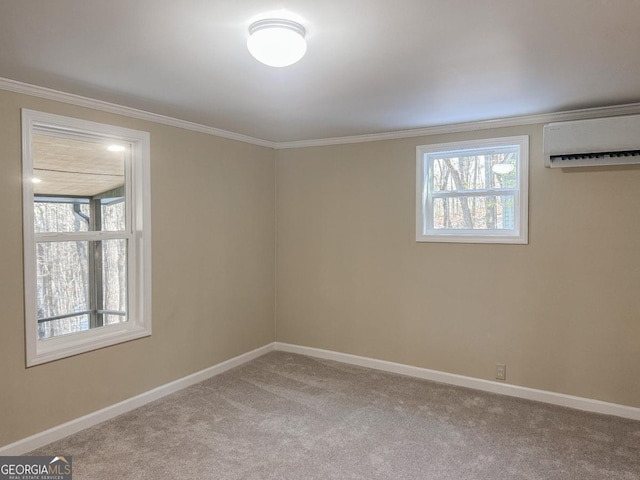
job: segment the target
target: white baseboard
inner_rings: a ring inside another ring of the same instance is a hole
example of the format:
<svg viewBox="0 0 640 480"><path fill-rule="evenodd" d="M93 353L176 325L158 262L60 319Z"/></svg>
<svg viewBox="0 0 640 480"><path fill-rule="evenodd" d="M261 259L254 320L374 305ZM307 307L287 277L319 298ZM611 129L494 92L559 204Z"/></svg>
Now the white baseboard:
<svg viewBox="0 0 640 480"><path fill-rule="evenodd" d="M558 393L491 381L433 370L359 356L314 348L276 342L274 350L305 355L374 369L468 388L567 407L585 411L616 416L640 421L640 408L628 406Z"/></svg>
<svg viewBox="0 0 640 480"><path fill-rule="evenodd" d="M156 388L118 403L0 448L0 456L21 455L137 408L170 394L239 366L274 350L305 355L374 369L499 394L557 405L602 414L612 415L640 421L640 408L616 404L580 397L496 382L365 357L279 342L274 342Z"/></svg>
<svg viewBox="0 0 640 480"><path fill-rule="evenodd" d="M275 349L275 343L271 343L257 349L235 357L223 362L148 391L105 408L18 441L0 448L0 456L8 456L21 455L80 431L98 424L180 390L220 374L230 369L246 363Z"/></svg>

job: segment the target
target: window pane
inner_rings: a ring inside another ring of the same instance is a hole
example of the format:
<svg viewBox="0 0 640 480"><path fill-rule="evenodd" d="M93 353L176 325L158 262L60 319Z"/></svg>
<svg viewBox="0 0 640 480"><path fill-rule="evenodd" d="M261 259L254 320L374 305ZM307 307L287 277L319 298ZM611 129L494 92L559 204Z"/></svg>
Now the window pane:
<svg viewBox="0 0 640 480"><path fill-rule="evenodd" d="M56 337L62 335L70 334L88 330L90 325L89 314L42 322L38 324L38 339L47 339Z"/></svg>
<svg viewBox="0 0 640 480"><path fill-rule="evenodd" d="M67 202L67 213L65 218L61 211L56 221L36 223L35 228L36 232L61 232L86 231L79 219L85 219L87 230L103 230L102 206L117 200L124 204L125 159L129 152L129 146L119 145L117 149L107 141L96 138L91 140L73 139L53 134L34 134L32 140L34 199L37 205L41 200L47 200L47 208L53 209L49 202ZM125 228L124 221L114 221L109 219L108 230L123 231ZM73 199L87 205L81 215L73 210Z"/></svg>
<svg viewBox="0 0 640 480"><path fill-rule="evenodd" d="M432 173L433 191L480 190L502 188L515 188L517 180L517 152L510 146L508 151L482 150L469 151L457 156L437 155L429 156L432 162Z"/></svg>
<svg viewBox="0 0 640 480"><path fill-rule="evenodd" d="M40 338L48 338L127 321L127 239L95 241L37 242L37 314ZM65 318L55 318L69 315Z"/></svg>
<svg viewBox="0 0 640 480"><path fill-rule="evenodd" d="M102 230L109 231L125 231L125 206L124 197L114 197L112 198L106 198L101 200Z"/></svg>
<svg viewBox="0 0 640 480"><path fill-rule="evenodd" d="M473 196L438 198L434 198L434 229L476 229L480 230L509 229L515 229L515 198L512 194L502 196Z"/></svg>
<svg viewBox="0 0 640 480"><path fill-rule="evenodd" d="M88 241L72 241L70 242L42 242L36 244L37 256L37 319L54 317L89 310L89 274Z"/></svg>
<svg viewBox="0 0 640 480"><path fill-rule="evenodd" d="M88 202L83 203L79 202L69 203L71 202L49 201L37 199L34 203L34 230L36 233L57 232L84 232L89 230L89 207Z"/></svg>
<svg viewBox="0 0 640 480"><path fill-rule="evenodd" d="M105 326L109 325L113 325L123 323L127 321L127 317L124 315L108 314L104 315L104 324Z"/></svg>
<svg viewBox="0 0 640 480"><path fill-rule="evenodd" d="M102 287L103 297L103 305L99 309L111 312L105 315L105 324L121 323L127 320L126 314L127 308L127 240L110 240L102 242L102 275L103 283Z"/></svg>

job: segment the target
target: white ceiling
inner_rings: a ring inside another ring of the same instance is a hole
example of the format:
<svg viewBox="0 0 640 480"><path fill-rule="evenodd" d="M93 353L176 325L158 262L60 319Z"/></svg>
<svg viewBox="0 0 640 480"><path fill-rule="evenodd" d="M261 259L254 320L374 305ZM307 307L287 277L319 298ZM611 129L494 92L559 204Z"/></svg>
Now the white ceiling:
<svg viewBox="0 0 640 480"><path fill-rule="evenodd" d="M282 142L385 132L447 124L640 102L640 0L239 0L1 0L0 5L0 77L94 98L275 142ZM308 54L297 64L279 70L265 66L253 59L245 48L249 24L266 12L281 10L291 13L307 28Z"/></svg>

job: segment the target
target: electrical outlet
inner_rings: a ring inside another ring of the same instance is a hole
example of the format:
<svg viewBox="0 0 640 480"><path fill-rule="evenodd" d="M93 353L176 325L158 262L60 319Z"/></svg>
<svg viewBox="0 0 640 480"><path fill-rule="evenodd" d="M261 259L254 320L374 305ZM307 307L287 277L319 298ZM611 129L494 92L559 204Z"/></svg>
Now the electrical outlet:
<svg viewBox="0 0 640 480"><path fill-rule="evenodd" d="M506 364L496 364L496 379L501 380L506 380Z"/></svg>

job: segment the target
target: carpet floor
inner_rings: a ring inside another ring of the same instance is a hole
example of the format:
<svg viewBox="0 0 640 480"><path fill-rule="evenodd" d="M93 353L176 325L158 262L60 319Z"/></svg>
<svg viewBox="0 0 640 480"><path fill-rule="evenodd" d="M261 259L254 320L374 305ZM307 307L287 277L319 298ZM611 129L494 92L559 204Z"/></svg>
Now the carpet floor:
<svg viewBox="0 0 640 480"><path fill-rule="evenodd" d="M396 479L490 480L513 479L640 480L640 422L585 412L471 390L283 352L273 352L237 368L30 453L41 455L73 455L74 480L150 479L292 479L351 479L355 480Z"/></svg>

